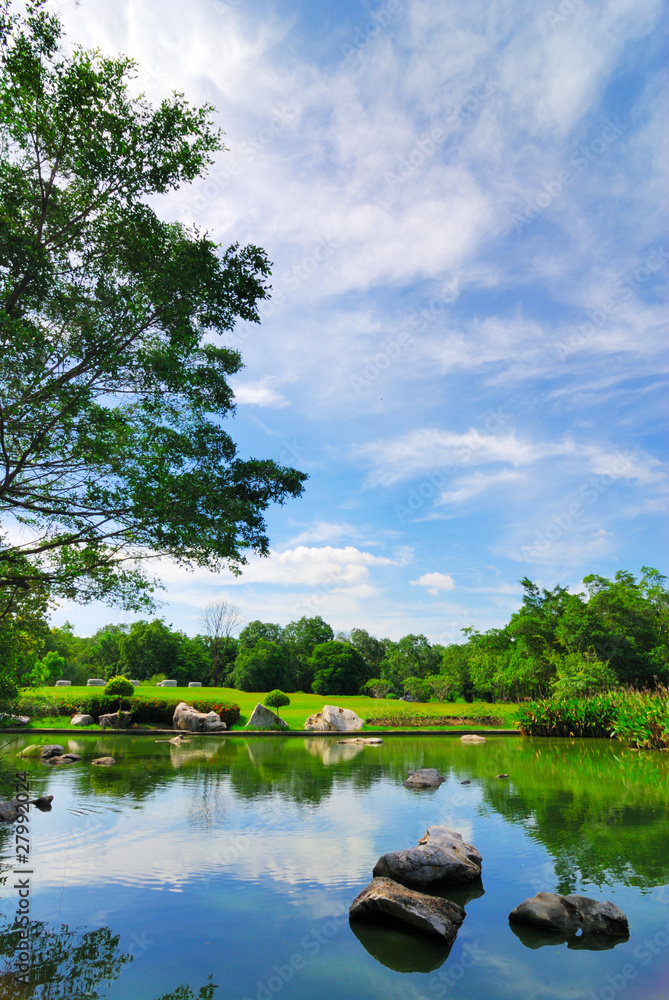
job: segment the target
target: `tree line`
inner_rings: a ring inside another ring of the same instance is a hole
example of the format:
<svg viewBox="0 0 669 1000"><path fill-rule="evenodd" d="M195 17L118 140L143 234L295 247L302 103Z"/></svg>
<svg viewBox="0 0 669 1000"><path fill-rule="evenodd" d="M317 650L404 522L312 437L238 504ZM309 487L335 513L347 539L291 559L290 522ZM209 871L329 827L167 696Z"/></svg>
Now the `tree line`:
<svg viewBox="0 0 669 1000"><path fill-rule="evenodd" d="M148 683L168 676L183 685L191 681L261 692L277 689L332 695L367 694L378 697L403 697L418 701L466 699L517 701L528 697L585 695L619 686L650 688L669 682L669 595L665 578L656 569L643 567L638 581L631 572L618 571L612 580L594 574L584 578L584 592L574 594L560 584L548 591L524 577L522 604L504 627L481 632L465 627L462 643L432 644L423 634L409 634L397 641L375 637L362 627L337 633L319 616L299 619L284 626L255 619L242 626L236 608L224 602L208 606L202 618L203 634L191 637L160 620L105 625L89 638L77 637L70 626L49 629L44 622L39 653L16 660L18 685L53 682L56 674L81 685L90 676L111 677L119 673Z"/></svg>

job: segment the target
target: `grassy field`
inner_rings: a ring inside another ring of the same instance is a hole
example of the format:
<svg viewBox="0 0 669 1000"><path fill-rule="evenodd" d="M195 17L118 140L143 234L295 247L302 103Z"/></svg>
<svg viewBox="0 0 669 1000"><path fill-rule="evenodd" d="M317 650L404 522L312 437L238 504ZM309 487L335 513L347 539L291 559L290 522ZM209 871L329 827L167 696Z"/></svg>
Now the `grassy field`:
<svg viewBox="0 0 669 1000"><path fill-rule="evenodd" d="M409 728L429 729L425 717L434 718L434 727L443 728L445 724L439 721L445 717L473 720L461 726L469 729L474 721L479 728L487 728L486 724L476 720L495 715L500 720L496 724L506 728L515 727L516 704L488 704L483 702L407 703L394 700L378 699L362 696L325 696L310 694L290 694L291 704L279 711L291 730L302 730L308 716L321 710L324 704L332 704L355 711L361 718L382 717L394 721L382 727L366 724L365 730L376 731ZM178 702L201 698L218 702L234 702L240 706L241 717L234 730L243 729L256 704L264 699L264 693L248 693L229 688L158 688L154 686L140 686L135 689L135 696ZM75 701L102 689L75 686L67 688L42 687L31 693L33 697L47 699L62 695ZM31 719L30 728L57 728L69 725L69 717L50 716ZM418 720L423 723L419 726L415 725Z"/></svg>

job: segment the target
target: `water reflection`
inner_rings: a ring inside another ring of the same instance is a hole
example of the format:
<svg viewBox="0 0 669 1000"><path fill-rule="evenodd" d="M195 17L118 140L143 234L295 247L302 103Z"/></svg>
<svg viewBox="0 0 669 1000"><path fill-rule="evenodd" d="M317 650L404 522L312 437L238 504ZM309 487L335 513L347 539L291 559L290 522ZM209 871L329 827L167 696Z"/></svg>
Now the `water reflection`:
<svg viewBox="0 0 669 1000"><path fill-rule="evenodd" d="M539 929L529 926L510 922L509 927L524 946L532 950L537 950L541 948L566 944L569 949L580 951L610 951L618 945L628 941L629 937L615 937L601 934L583 933L569 936L552 931Z"/></svg>
<svg viewBox="0 0 669 1000"><path fill-rule="evenodd" d="M439 969L447 959L451 951L452 945L405 932L386 926L381 927L367 923L356 921L350 924L353 933L368 953L377 961L386 967L400 973L428 973Z"/></svg>

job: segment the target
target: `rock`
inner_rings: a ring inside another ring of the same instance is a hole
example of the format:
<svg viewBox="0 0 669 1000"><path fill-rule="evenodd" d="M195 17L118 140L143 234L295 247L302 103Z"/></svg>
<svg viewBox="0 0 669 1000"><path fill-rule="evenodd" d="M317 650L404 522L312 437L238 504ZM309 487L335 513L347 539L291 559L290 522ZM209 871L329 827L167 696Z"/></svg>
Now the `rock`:
<svg viewBox="0 0 669 1000"><path fill-rule="evenodd" d="M93 725L94 721L93 717L87 714L75 714L71 720L70 725L77 726L84 726Z"/></svg>
<svg viewBox="0 0 669 1000"><path fill-rule="evenodd" d="M136 686L141 686L141 681L136 679L131 679L130 682L133 686L138 687Z"/></svg>
<svg viewBox="0 0 669 1000"><path fill-rule="evenodd" d="M106 682L104 679L98 678L89 678L87 681L87 686L105 686Z"/></svg>
<svg viewBox="0 0 669 1000"><path fill-rule="evenodd" d="M36 800L31 800L31 804L41 811L45 812L52 810L53 795L48 795L39 796Z"/></svg>
<svg viewBox="0 0 669 1000"><path fill-rule="evenodd" d="M170 680L166 679L161 682L161 686L166 687L176 687L177 685L177 681L175 680Z"/></svg>
<svg viewBox="0 0 669 1000"><path fill-rule="evenodd" d="M69 680L57 680L55 683L55 687L60 687L71 686L71 681Z"/></svg>
<svg viewBox="0 0 669 1000"><path fill-rule="evenodd" d="M541 892L523 901L509 915L509 921L526 924L546 930L557 932L570 936L583 928L583 921L577 906L567 898L555 893Z"/></svg>
<svg viewBox="0 0 669 1000"><path fill-rule="evenodd" d="M509 778L509 774L507 773L501 773L496 775L496 777L500 779L504 779Z"/></svg>
<svg viewBox="0 0 669 1000"><path fill-rule="evenodd" d="M107 767L117 764L114 758L110 756L106 756L91 761L91 765Z"/></svg>
<svg viewBox="0 0 669 1000"><path fill-rule="evenodd" d="M8 713L0 713L0 722L4 722L6 720L10 723L14 725L27 725L30 721L30 717L21 716Z"/></svg>
<svg viewBox="0 0 669 1000"><path fill-rule="evenodd" d="M609 901L599 902L591 898L576 894L571 894L563 897L568 901L576 906L580 914L584 933L603 934L611 936L629 937L629 926L627 917L616 905Z"/></svg>
<svg viewBox="0 0 669 1000"><path fill-rule="evenodd" d="M49 759L53 757L64 755L64 747L60 745L52 745L48 744L41 747L40 753L41 759Z"/></svg>
<svg viewBox="0 0 669 1000"><path fill-rule="evenodd" d="M25 815L25 810L19 810L19 803L15 801L0 801L0 822L7 823L14 823L21 815Z"/></svg>
<svg viewBox="0 0 669 1000"><path fill-rule="evenodd" d="M131 725L132 717L132 712L119 712L100 715L98 721L101 728L126 729Z"/></svg>
<svg viewBox="0 0 669 1000"><path fill-rule="evenodd" d="M460 737L460 741L464 743L477 744L482 744L486 743L486 738L473 734L466 734Z"/></svg>
<svg viewBox="0 0 669 1000"><path fill-rule="evenodd" d="M182 736L184 735L180 734L168 741L170 744L178 746L185 744L188 744L192 741Z"/></svg>
<svg viewBox="0 0 669 1000"><path fill-rule="evenodd" d="M74 763L80 761L81 757L74 753L66 753L61 755L47 758L46 761L49 765L61 765Z"/></svg>
<svg viewBox="0 0 669 1000"><path fill-rule="evenodd" d="M459 833L442 826L431 826L416 847L383 855L374 866L373 876L388 877L407 885L423 887L439 884L454 884L471 881L480 877L482 861L481 855L474 846L465 842Z"/></svg>
<svg viewBox="0 0 669 1000"><path fill-rule="evenodd" d="M447 779L434 768L425 768L410 773L408 777L403 784L407 787L412 788L437 788Z"/></svg>
<svg viewBox="0 0 669 1000"><path fill-rule="evenodd" d="M344 740L338 740L336 744L355 744L375 746L376 745L381 745L384 741L380 738L367 738L360 737Z"/></svg>
<svg viewBox="0 0 669 1000"><path fill-rule="evenodd" d="M200 688L202 687L202 683L200 682L189 682L188 685L189 688Z"/></svg>
<svg viewBox="0 0 669 1000"><path fill-rule="evenodd" d="M398 923L430 937L437 937L448 943L453 941L465 916L465 911L454 902L425 894L398 884L391 879L382 877L375 877L371 883L357 896L350 907L349 916L350 920L363 920L387 923Z"/></svg>
<svg viewBox="0 0 669 1000"><path fill-rule="evenodd" d="M283 720L274 712L258 702L255 707L251 716L245 727L257 730L265 730L288 729L287 723Z"/></svg>
<svg viewBox="0 0 669 1000"><path fill-rule="evenodd" d="M349 709L344 709L334 706L325 705L322 711L311 716L305 722L304 729L310 731L340 732L359 731L365 723L356 713Z"/></svg>
<svg viewBox="0 0 669 1000"><path fill-rule="evenodd" d="M471 780L469 779L465 779L460 782L461 785L466 785L471 783Z"/></svg>
<svg viewBox="0 0 669 1000"><path fill-rule="evenodd" d="M203 713L184 702L180 702L176 707L173 718L173 729L194 732L216 732L226 730L227 726L216 712Z"/></svg>
<svg viewBox="0 0 669 1000"><path fill-rule="evenodd" d="M17 753L16 756L20 758L25 758L27 759L40 757L43 747L39 745L32 744L27 746ZM60 748L61 751L64 748Z"/></svg>

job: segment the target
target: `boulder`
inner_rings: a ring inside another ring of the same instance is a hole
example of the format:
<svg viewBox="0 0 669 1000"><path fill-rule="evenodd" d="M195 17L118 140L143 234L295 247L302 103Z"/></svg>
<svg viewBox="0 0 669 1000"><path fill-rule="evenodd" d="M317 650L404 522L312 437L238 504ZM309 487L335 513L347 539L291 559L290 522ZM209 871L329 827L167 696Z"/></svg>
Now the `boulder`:
<svg viewBox="0 0 669 1000"><path fill-rule="evenodd" d="M177 685L177 681L172 679L166 679L161 682L161 686L166 687L176 687Z"/></svg>
<svg viewBox="0 0 669 1000"><path fill-rule="evenodd" d="M405 787L422 789L423 788L437 788L447 779L434 768L425 768L410 773L404 783Z"/></svg>
<svg viewBox="0 0 669 1000"><path fill-rule="evenodd" d="M20 758L24 758L28 759L33 758L39 758L41 755L43 747L39 745L32 744L27 746L17 753L16 756ZM58 748L62 751L63 748Z"/></svg>
<svg viewBox="0 0 669 1000"><path fill-rule="evenodd" d="M12 725L27 725L30 721L30 717L16 715L9 713L0 713L0 722L5 722Z"/></svg>
<svg viewBox="0 0 669 1000"><path fill-rule="evenodd" d="M311 716L305 722L304 729L309 731L342 732L359 731L365 723L356 713L349 709L344 709L334 706L325 705L322 711Z"/></svg>
<svg viewBox="0 0 669 1000"><path fill-rule="evenodd" d="M68 680L57 680L55 683L55 687L60 687L71 686L72 681Z"/></svg>
<svg viewBox="0 0 669 1000"><path fill-rule="evenodd" d="M141 686L141 681L136 679L131 679L130 682L133 686L138 687L136 686Z"/></svg>
<svg viewBox="0 0 669 1000"><path fill-rule="evenodd" d="M416 847L383 855L377 862L373 870L374 876L391 878L406 885L424 887L436 884L456 884L480 879L482 860L481 855L474 846L465 842L459 833L443 826L431 826Z"/></svg>
<svg viewBox="0 0 669 1000"><path fill-rule="evenodd" d="M91 761L91 765L108 767L114 765L116 762L114 758L110 756L106 756Z"/></svg>
<svg viewBox="0 0 669 1000"><path fill-rule="evenodd" d="M486 743L486 739L478 735L472 734L466 734L459 738L461 742L471 744L482 744Z"/></svg>
<svg viewBox="0 0 669 1000"><path fill-rule="evenodd" d="M349 917L351 921L360 920L397 924L430 937L438 937L448 944L453 941L465 917L465 912L461 907L451 901L425 894L398 884L389 878L377 877L356 897L350 908Z"/></svg>
<svg viewBox="0 0 669 1000"><path fill-rule="evenodd" d="M593 899L576 894L564 896L555 893L541 892L527 899L517 906L509 915L510 922L527 924L538 928L571 936L580 931L586 934L603 934L611 936L627 937L629 933L628 920L619 908L609 901L599 902Z"/></svg>
<svg viewBox="0 0 669 1000"><path fill-rule="evenodd" d="M19 807L19 803L15 801L0 801L0 823L13 823L21 816L25 816L25 808L20 810Z"/></svg>
<svg viewBox="0 0 669 1000"><path fill-rule="evenodd" d="M368 745L372 746L381 745L384 741L380 738L367 738L360 737L356 738L352 738L344 740L338 740L336 744L353 744Z"/></svg>
<svg viewBox="0 0 669 1000"><path fill-rule="evenodd" d="M203 713L184 702L180 702L176 707L173 718L173 729L194 732L219 732L228 728L216 712Z"/></svg>
<svg viewBox="0 0 669 1000"><path fill-rule="evenodd" d="M274 712L258 702L255 707L246 727L255 730L267 730L288 729L288 724L283 720Z"/></svg>
<svg viewBox="0 0 669 1000"><path fill-rule="evenodd" d="M132 713L123 711L120 712L99 715L98 722L101 728L126 729L132 724Z"/></svg>
<svg viewBox="0 0 669 1000"><path fill-rule="evenodd" d="M49 757L46 761L49 765L61 765L74 763L80 761L81 757L74 753L66 753L61 755Z"/></svg>
<svg viewBox="0 0 669 1000"><path fill-rule="evenodd" d="M576 894L570 894L563 898L577 906L583 922L583 931L587 934L602 934L619 937L629 937L629 926L627 917L616 905L609 901L599 902L591 898Z"/></svg>
<svg viewBox="0 0 669 1000"><path fill-rule="evenodd" d="M200 688L202 687L202 683L200 682L189 682L188 685L189 688Z"/></svg>
<svg viewBox="0 0 669 1000"><path fill-rule="evenodd" d="M71 720L70 725L77 726L84 726L93 725L94 721L93 717L87 714L75 714Z"/></svg>
<svg viewBox="0 0 669 1000"><path fill-rule="evenodd" d="M87 686L105 686L106 682L104 679L98 678L89 678L87 681Z"/></svg>
<svg viewBox="0 0 669 1000"><path fill-rule="evenodd" d="M52 794L40 796L36 800L31 800L31 804L35 805L37 809L44 812L52 810L53 795Z"/></svg>
<svg viewBox="0 0 669 1000"><path fill-rule="evenodd" d="M64 747L60 745L54 745L48 744L41 747L40 755L43 760L62 755L64 754Z"/></svg>

